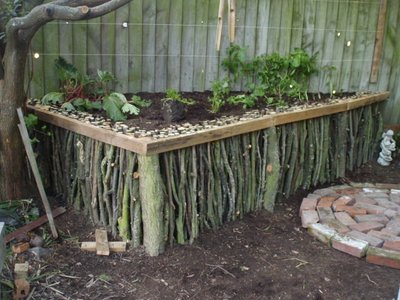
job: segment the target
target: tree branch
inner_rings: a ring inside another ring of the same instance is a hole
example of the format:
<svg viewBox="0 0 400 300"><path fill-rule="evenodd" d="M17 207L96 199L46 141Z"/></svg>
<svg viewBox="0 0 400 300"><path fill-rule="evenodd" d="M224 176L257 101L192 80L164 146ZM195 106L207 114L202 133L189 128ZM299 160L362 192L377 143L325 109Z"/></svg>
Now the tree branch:
<svg viewBox="0 0 400 300"><path fill-rule="evenodd" d="M85 6L92 7L100 5L105 3L109 1L110 0L94 0L90 1L86 0L59 0L51 2L51 3L56 5L74 7L81 6Z"/></svg>
<svg viewBox="0 0 400 300"><path fill-rule="evenodd" d="M53 20L71 21L89 19L102 16L128 3L133 0L97 0L93 1L75 0L59 0L49 3L40 5L32 9L30 13L25 16L11 19L7 26L11 30L15 30L37 28ZM93 6L93 2L100 5ZM78 4L83 4L79 6L74 6ZM69 4L72 6L67 6Z"/></svg>

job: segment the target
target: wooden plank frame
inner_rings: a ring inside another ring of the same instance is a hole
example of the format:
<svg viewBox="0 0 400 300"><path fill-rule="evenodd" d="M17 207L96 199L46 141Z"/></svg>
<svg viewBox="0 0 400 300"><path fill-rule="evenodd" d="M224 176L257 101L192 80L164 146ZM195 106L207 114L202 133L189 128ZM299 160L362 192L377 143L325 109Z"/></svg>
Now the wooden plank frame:
<svg viewBox="0 0 400 300"><path fill-rule="evenodd" d="M210 129L200 131L193 134L188 134L162 139L154 139L147 137L136 138L131 135L127 135L109 130L96 127L96 126L49 111L45 107L28 105L28 108L35 112L39 119L43 121L94 139L143 155L149 155L162 153L197 145L256 131L271 127L285 124L324 116L343 112L386 100L390 95L389 91L380 93L364 95L358 98L320 106L309 108L299 111L284 112L271 115L267 115L256 119L248 120Z"/></svg>

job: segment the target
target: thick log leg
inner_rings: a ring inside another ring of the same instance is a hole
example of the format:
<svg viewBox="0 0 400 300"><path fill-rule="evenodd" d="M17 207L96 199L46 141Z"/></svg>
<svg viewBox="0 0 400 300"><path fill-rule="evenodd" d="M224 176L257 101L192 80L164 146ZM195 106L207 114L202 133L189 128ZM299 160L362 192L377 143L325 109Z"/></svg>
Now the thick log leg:
<svg viewBox="0 0 400 300"><path fill-rule="evenodd" d="M139 167L140 195L142 207L143 223L143 243L146 249L147 254L151 256L156 256L164 252L165 245L164 236L163 207L164 209L164 197L163 184L160 171L159 158L158 154L149 156L139 155L138 158Z"/></svg>

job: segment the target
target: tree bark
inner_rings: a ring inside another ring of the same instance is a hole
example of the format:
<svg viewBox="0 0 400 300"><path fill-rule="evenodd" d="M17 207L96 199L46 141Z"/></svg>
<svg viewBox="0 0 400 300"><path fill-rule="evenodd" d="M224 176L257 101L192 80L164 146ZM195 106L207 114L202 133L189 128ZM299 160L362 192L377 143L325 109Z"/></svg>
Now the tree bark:
<svg viewBox="0 0 400 300"><path fill-rule="evenodd" d="M143 225L143 243L146 249L147 254L151 256L156 256L164 252L165 246L164 236L163 213L164 201L163 182L161 177L159 161L159 155L154 155L150 156L138 155L138 161L139 165L140 195L142 205Z"/></svg>
<svg viewBox="0 0 400 300"><path fill-rule="evenodd" d="M28 180L28 171L26 163L24 150L17 126L18 122L16 108L25 106L24 78L26 61L31 40L37 30L48 22L54 20L78 20L89 19L102 16L130 2L132 0L98 0L94 1L84 0L60 0L35 6L26 16L11 19L6 25L6 47L4 57L4 83L0 82L0 201L24 198L32 193L31 187Z"/></svg>
<svg viewBox="0 0 400 300"><path fill-rule="evenodd" d="M28 171L25 158L24 150L17 126L18 120L16 108L20 107L24 107L25 99L24 88L24 76L25 66L29 43L18 40L16 32L12 32L12 36L8 36L6 51L4 57L4 63L5 75L0 104L0 196L0 200L8 200L24 198L32 192L31 187L28 183Z"/></svg>

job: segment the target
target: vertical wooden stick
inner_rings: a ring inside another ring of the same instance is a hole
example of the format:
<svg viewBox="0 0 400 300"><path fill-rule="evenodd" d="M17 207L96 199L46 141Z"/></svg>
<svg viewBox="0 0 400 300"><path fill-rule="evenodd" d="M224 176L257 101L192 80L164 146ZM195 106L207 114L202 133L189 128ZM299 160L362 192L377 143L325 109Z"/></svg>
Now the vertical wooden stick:
<svg viewBox="0 0 400 300"><path fill-rule="evenodd" d="M54 221L49 202L48 201L47 196L44 189L37 164L32 147L28 133L21 108L17 108L17 112L20 122L18 126L28 158L30 163L35 180L44 206L49 223L52 232L53 238L58 238L58 234L55 226Z"/></svg>
<svg viewBox="0 0 400 300"><path fill-rule="evenodd" d="M223 19L224 9L224 1L226 0L220 0L219 6L218 19L217 23L216 40L216 50L219 51L220 49L222 34Z"/></svg>

